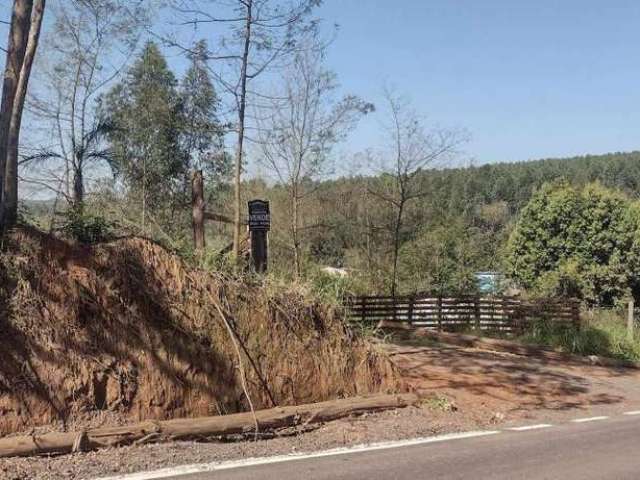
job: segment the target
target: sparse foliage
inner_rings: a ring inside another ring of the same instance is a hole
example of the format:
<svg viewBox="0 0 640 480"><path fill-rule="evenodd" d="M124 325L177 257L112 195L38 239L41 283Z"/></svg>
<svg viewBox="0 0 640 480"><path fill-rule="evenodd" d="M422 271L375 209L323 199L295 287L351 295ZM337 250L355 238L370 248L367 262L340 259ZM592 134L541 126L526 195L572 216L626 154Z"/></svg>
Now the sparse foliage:
<svg viewBox="0 0 640 480"><path fill-rule="evenodd" d="M301 275L302 230L317 227L312 224L302 224L304 202L311 200L319 182L330 170L330 156L335 145L346 137L349 132L356 124L360 117L374 110L373 105L351 95L336 99L337 82L335 74L323 66L324 51L317 43L296 54L291 65L285 71L281 89L273 93L273 98L267 107L258 111L262 162L268 170L274 173L275 179L287 190L290 216L289 234L291 239L296 275Z"/></svg>
<svg viewBox="0 0 640 480"><path fill-rule="evenodd" d="M311 12L321 4L321 0L297 0L293 1L271 0L214 0L192 1L176 0L173 7L184 19L183 24L196 28L215 25L226 29L218 48L206 58L220 66L210 70L230 98L232 109L237 115L234 125L237 141L233 178L234 188L234 229L233 252L236 257L239 253L241 234L241 175L246 162L244 156L247 127L247 106L263 96L253 87L256 79L300 50L300 40L317 29L317 21L310 18ZM169 43L189 52L191 51L170 38Z"/></svg>
<svg viewBox="0 0 640 480"><path fill-rule="evenodd" d="M387 140L387 148L373 157L372 163L382 175L373 179L368 188L369 193L388 206L391 212L388 228L392 239L392 251L391 294L395 295L397 287L399 250L405 237L405 218L409 204L428 195L429 192L421 181L420 175L426 168L442 168L451 160L457 149L466 139L464 132L437 128L427 129L419 115L413 110L407 100L387 89L385 95L388 119L385 129Z"/></svg>

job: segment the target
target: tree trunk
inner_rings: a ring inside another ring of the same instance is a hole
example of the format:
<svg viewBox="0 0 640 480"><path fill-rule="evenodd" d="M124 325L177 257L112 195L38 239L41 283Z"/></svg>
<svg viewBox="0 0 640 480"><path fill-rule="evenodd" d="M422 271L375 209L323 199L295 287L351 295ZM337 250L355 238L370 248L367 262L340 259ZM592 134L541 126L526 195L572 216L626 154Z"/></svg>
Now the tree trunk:
<svg viewBox="0 0 640 480"><path fill-rule="evenodd" d="M7 160L8 143L13 107L27 44L30 20L33 4L33 0L15 0L14 4L8 41L6 61L2 93L2 100L0 108L0 229L4 224L3 220L4 214L4 179Z"/></svg>
<svg viewBox="0 0 640 480"><path fill-rule="evenodd" d="M299 221L298 214L298 200L297 190L294 190L292 196L292 236L294 249L294 253L295 269L296 277L299 278L301 274L300 245L298 235L299 231L298 226Z"/></svg>
<svg viewBox="0 0 640 480"><path fill-rule="evenodd" d="M402 223L402 219L404 207L404 202L401 200L398 210L394 232L394 241L393 264L391 293L391 295L395 297L397 288L397 271L398 259L400 244L400 234Z"/></svg>
<svg viewBox="0 0 640 480"><path fill-rule="evenodd" d="M0 457L23 456L57 453L71 453L77 445L79 450L85 450L131 444L137 441L148 439L160 440L165 439L175 440L251 433L257 421L261 432L270 431L293 426L324 422L360 413L407 407L418 402L418 395L411 393L405 393L341 399L306 405L280 407L250 412L222 416L159 421L149 421L127 426L111 427L92 429L82 432L55 432L38 435L9 437L0 439Z"/></svg>
<svg viewBox="0 0 640 480"><path fill-rule="evenodd" d="M33 8L27 44L16 91L8 137L4 190L5 226L11 226L15 224L17 217L18 191L18 154L20 130L28 83L39 40L46 0L35 0Z"/></svg>
<svg viewBox="0 0 640 480"><path fill-rule="evenodd" d="M205 211L204 190L202 169L193 173L192 180L192 219L194 239L194 246L197 251L202 252L205 247L205 228L204 224L205 216Z"/></svg>
<svg viewBox="0 0 640 480"><path fill-rule="evenodd" d="M240 81L240 89L238 111L238 138L234 177L234 224L233 247L233 255L237 258L240 253L241 221L241 176L243 156L244 131L245 127L246 91L248 62L251 37L252 9L252 0L248 0L246 4L247 12L245 30L244 45Z"/></svg>
<svg viewBox="0 0 640 480"><path fill-rule="evenodd" d="M364 201L365 211L366 235L366 245L367 267L370 274L373 270L372 238L372 229L370 213L369 204L369 197L367 189L365 189Z"/></svg>
<svg viewBox="0 0 640 480"><path fill-rule="evenodd" d="M83 171L82 167L78 165L79 166L74 167L73 176L73 187L72 198L73 208L78 210L82 210L83 205L84 201L84 190Z"/></svg>

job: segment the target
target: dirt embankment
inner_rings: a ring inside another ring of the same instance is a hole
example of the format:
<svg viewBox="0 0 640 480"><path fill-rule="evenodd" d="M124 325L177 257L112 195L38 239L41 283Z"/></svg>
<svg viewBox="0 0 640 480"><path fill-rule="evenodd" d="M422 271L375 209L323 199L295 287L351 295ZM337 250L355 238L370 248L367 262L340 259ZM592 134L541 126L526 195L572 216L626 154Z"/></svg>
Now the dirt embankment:
<svg viewBox="0 0 640 480"><path fill-rule="evenodd" d="M91 247L76 246L34 230L22 229L8 237L0 261L0 435L53 424L59 429L119 423L134 420L222 414L249 409L241 384L237 352L218 308L222 309L245 350L242 354L248 389L255 408L292 404L318 401L356 394L396 390L399 386L398 375L386 356L345 330L340 318L331 309L308 301L302 293L237 282L186 268L178 257L146 239L130 238Z"/></svg>

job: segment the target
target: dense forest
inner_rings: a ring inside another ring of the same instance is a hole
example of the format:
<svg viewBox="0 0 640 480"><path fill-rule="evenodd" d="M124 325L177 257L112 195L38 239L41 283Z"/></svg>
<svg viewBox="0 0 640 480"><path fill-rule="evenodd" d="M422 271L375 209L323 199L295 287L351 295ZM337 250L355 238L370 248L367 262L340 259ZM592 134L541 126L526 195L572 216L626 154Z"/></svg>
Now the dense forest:
<svg viewBox="0 0 640 480"><path fill-rule="evenodd" d="M402 232L400 281L401 289L406 292L421 290L442 292L465 291L474 288L473 271L503 270L503 250L520 212L534 193L546 183L566 180L577 187L596 181L636 199L640 180L640 153L633 152L559 159L550 159L513 163L500 163L469 167L422 171L419 176L420 188L425 194L409 207L406 227ZM343 266L361 273L370 289L384 291L387 287L393 220L386 205L368 193L372 184L385 181L383 176L356 176L325 181L318 185L317 197L307 205L307 257L311 264ZM279 188L264 189L263 195L277 201ZM283 217L287 216L287 208L283 205L273 209ZM278 245L286 245L286 233L276 237ZM281 254L286 260L287 249L282 247Z"/></svg>

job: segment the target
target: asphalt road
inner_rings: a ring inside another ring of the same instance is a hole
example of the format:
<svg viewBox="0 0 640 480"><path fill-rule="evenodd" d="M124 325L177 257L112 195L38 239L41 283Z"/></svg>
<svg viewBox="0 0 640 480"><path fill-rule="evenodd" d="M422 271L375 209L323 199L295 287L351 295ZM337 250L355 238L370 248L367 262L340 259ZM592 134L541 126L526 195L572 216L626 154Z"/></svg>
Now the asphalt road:
<svg viewBox="0 0 640 480"><path fill-rule="evenodd" d="M509 480L523 479L532 480L590 480L636 480L640 479L640 416L618 416L610 419L581 423L568 423L541 429L522 431L503 430L493 435L453 440L410 446L297 460L174 477L169 477L176 480L238 480L293 479L314 480L357 479L377 480L464 479Z"/></svg>

